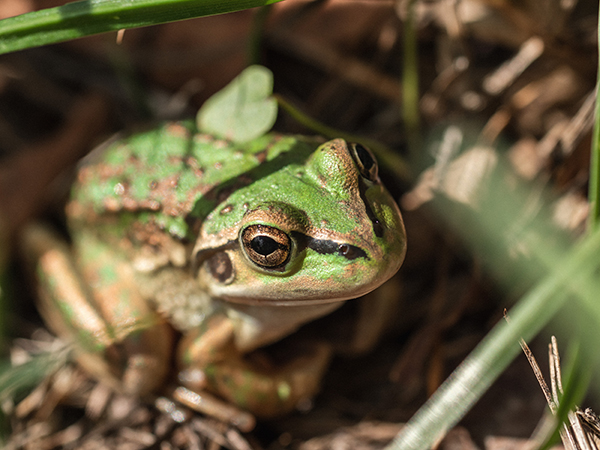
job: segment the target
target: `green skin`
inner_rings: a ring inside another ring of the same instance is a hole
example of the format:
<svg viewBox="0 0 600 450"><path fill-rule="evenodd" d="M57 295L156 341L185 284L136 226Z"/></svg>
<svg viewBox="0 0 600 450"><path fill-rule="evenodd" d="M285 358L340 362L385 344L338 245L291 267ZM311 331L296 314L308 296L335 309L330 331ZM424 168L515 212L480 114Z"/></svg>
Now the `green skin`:
<svg viewBox="0 0 600 450"><path fill-rule="evenodd" d="M192 389L211 391L258 416L275 416L293 409L299 400L314 395L331 352L321 344L313 346L300 357L275 369L246 356L255 349L286 337L304 323L334 310L345 300L367 294L391 277L399 269L405 254L405 231L398 207L378 179L376 162L368 150L339 139L321 145L317 140L306 137L267 135L240 146L195 133L192 122L170 123L111 145L98 160L81 168L67 211L73 242L72 250L56 236L37 227L26 235L25 248L35 264L42 291L40 309L57 334L71 338L80 345L79 361L91 372L122 390L143 394L164 385L175 344L172 329L181 334L176 352L180 383Z"/></svg>

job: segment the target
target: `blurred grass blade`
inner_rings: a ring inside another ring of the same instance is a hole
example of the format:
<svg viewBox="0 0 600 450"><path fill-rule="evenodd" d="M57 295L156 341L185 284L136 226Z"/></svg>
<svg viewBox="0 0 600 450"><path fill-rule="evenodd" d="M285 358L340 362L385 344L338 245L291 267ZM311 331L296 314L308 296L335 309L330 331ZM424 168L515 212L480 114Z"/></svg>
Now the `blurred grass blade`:
<svg viewBox="0 0 600 450"><path fill-rule="evenodd" d="M420 122L419 109L420 95L419 80L417 39L416 22L416 15L415 10L417 2L412 0L406 3L406 17L404 21L404 34L403 45L404 53L402 73L402 116L404 120L410 155L415 162L422 147L420 136Z"/></svg>
<svg viewBox="0 0 600 450"><path fill-rule="evenodd" d="M273 95L281 108L300 124L313 132L321 135L330 139L341 138L353 142L358 142L370 148L376 154L377 158L385 168L390 170L400 179L406 182L413 182L414 176L411 169L402 156L388 147L375 140L369 139L362 136L351 134L335 128L330 127L304 113L280 94Z"/></svg>
<svg viewBox="0 0 600 450"><path fill-rule="evenodd" d="M10 280L7 274L7 266L6 262L9 255L8 235L4 221L4 217L0 214L0 348L4 350L5 329L6 321L7 301L8 295L7 290L10 285Z"/></svg>
<svg viewBox="0 0 600 450"><path fill-rule="evenodd" d="M594 231L574 245L567 234L557 229L553 222L552 204L538 184L521 185L510 175L510 171L500 163L497 169L478 191L479 195L476 208L465 207L439 198L438 203L445 222L454 228L473 249L488 272L493 275L511 291L528 289L510 313L511 324L499 323L412 418L387 450L406 450L429 449L453 427L483 394L520 351L518 343L521 336L527 341L540 331L568 300L569 307L562 309L561 322L568 322L579 314L596 325L592 329L597 330L600 323L600 305L597 300L600 285L596 273L600 264L597 256L600 249L600 232ZM582 349L591 365L598 352L589 346Z"/></svg>
<svg viewBox="0 0 600 450"><path fill-rule="evenodd" d="M600 59L599 61L596 85L596 96L595 115L591 153L588 195L588 199L590 203L589 224L589 229L592 230L597 227L600 216L600 206L599 202L600 192L600 102L598 97L600 91L598 87L600 84ZM600 33L598 36L599 50L600 52ZM599 11L599 21L600 19L600 9Z"/></svg>
<svg viewBox="0 0 600 450"><path fill-rule="evenodd" d="M65 365L68 360L70 351L67 346L62 349L42 354L33 355L31 360L19 366L10 366L10 363L5 362L0 365L0 403L9 398L22 394L39 384L43 379Z"/></svg>
<svg viewBox="0 0 600 450"><path fill-rule="evenodd" d="M430 448L454 426L490 386L497 377L520 351L518 343L519 338L529 339L539 332L578 287L582 281L589 282L598 264L597 256L600 249L600 232L595 232L576 246L556 267L526 295L518 303L510 312L511 323L500 322L495 327L414 416L386 450L425 450Z"/></svg>
<svg viewBox="0 0 600 450"><path fill-rule="evenodd" d="M152 25L237 11L278 2L282 0L110 0L82 0L57 7L42 10L0 20L0 54L64 41L94 34Z"/></svg>

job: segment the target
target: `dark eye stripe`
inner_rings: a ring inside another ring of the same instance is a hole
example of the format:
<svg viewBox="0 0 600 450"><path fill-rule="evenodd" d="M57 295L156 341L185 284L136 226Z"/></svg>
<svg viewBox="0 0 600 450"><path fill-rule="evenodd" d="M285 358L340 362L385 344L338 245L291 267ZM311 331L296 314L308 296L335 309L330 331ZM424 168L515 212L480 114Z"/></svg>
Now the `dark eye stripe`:
<svg viewBox="0 0 600 450"><path fill-rule="evenodd" d="M315 239L302 233L292 230L291 234L298 245L298 251L302 251L306 248L313 250L322 255L336 255L341 256L350 261L360 258L370 259L366 252L361 248L350 244L337 242L327 239ZM197 253L193 259L192 266L193 272L197 272L202 264L213 257L217 254L229 249L239 248L239 244L238 240L232 240L221 246L216 248L202 250ZM218 267L222 269L224 267L222 263ZM231 278L231 273L229 273L227 278ZM225 274L220 277L225 279ZM218 262L223 263L220 259ZM221 270L220 274L225 271Z"/></svg>

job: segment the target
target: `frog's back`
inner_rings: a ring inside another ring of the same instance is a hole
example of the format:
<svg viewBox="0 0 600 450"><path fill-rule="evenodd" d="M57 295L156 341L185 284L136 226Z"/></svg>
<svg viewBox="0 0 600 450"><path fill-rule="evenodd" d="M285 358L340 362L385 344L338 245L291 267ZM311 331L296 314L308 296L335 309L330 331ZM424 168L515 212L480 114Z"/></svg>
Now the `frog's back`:
<svg viewBox="0 0 600 450"><path fill-rule="evenodd" d="M130 226L132 221L148 223L167 231L176 238L190 237L192 222L199 222L234 190L250 183L263 172L276 170L285 163L304 161L317 145L315 141L270 134L244 144L236 145L209 135L196 133L193 121L167 123L153 130L133 135L126 139L113 144L104 151L100 160L83 166L80 170L68 211L71 221L97 224L107 220L113 223L118 219L125 226ZM286 158L277 158L285 153Z"/></svg>

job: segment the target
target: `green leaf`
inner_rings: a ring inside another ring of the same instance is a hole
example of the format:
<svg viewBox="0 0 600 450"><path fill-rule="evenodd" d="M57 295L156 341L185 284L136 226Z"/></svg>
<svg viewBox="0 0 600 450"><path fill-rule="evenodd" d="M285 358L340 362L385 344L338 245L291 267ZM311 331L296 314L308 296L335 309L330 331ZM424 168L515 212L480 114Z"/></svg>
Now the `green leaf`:
<svg viewBox="0 0 600 450"><path fill-rule="evenodd" d="M113 0L84 0L50 8L0 20L0 54L68 40L90 35L118 30L152 25L231 12L275 3L282 0Z"/></svg>
<svg viewBox="0 0 600 450"><path fill-rule="evenodd" d="M246 142L261 136L270 130L275 122L277 114L277 102L272 96L273 76L270 70L262 66L254 65L246 69L227 86L207 100L200 110L197 117L198 127L202 132L239 143Z"/></svg>

